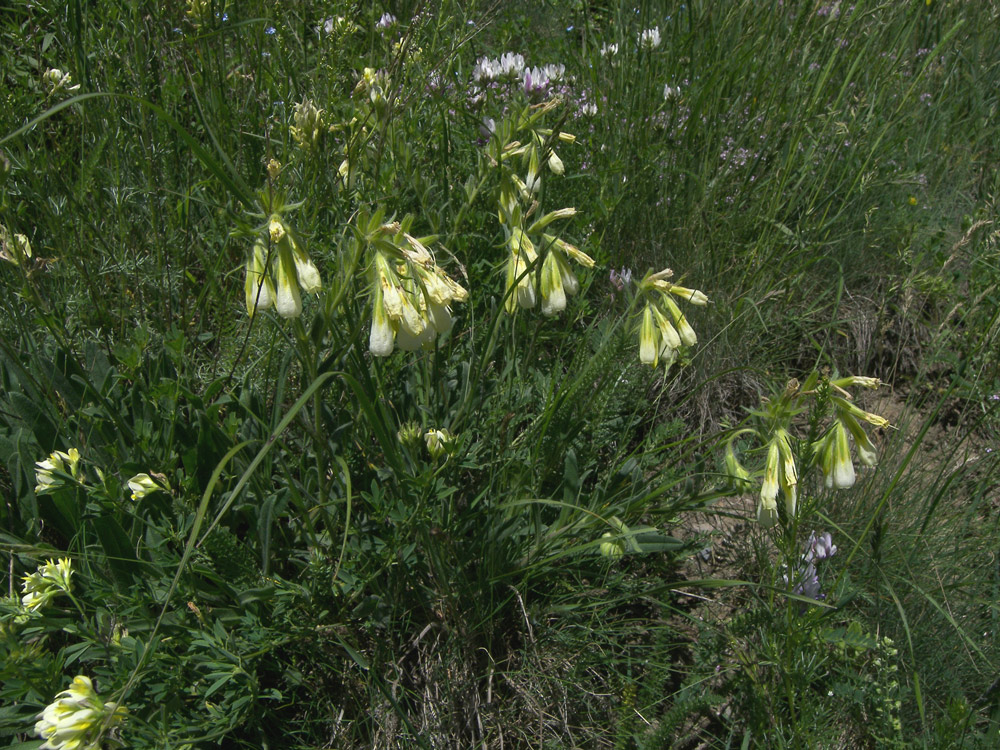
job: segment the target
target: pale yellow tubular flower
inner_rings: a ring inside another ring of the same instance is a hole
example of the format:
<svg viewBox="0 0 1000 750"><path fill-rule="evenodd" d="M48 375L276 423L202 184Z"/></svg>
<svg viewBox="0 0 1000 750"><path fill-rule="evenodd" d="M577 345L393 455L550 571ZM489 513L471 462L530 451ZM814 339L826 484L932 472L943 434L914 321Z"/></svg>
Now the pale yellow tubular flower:
<svg viewBox="0 0 1000 750"><path fill-rule="evenodd" d="M725 458L724 458L726 474L734 487L740 490L746 489L749 482L749 473L745 467L741 464L736 456L732 438L726 444Z"/></svg>
<svg viewBox="0 0 1000 750"><path fill-rule="evenodd" d="M79 480L80 474L79 464L80 460L80 455L77 449L73 448L68 452L58 451L51 453L47 459L36 462L36 482L35 493L40 494L50 492L64 486L64 481L58 474L68 474L75 480Z"/></svg>
<svg viewBox="0 0 1000 750"><path fill-rule="evenodd" d="M857 419L861 419L868 422L876 427L885 428L890 426L889 421L883 417L863 410L853 404L840 396L831 396L831 400L842 414L849 414Z"/></svg>
<svg viewBox="0 0 1000 750"><path fill-rule="evenodd" d="M540 290L542 298L541 310L544 315L551 316L559 313L566 308L566 296L562 281L562 276L553 252L549 252L542 264L540 282Z"/></svg>
<svg viewBox="0 0 1000 750"><path fill-rule="evenodd" d="M878 388L882 385L882 381L878 378L874 377L860 376L850 376L831 381L831 385L842 389L854 386L859 386L873 390Z"/></svg>
<svg viewBox="0 0 1000 750"><path fill-rule="evenodd" d="M690 303L695 305L702 306L706 305L708 301L707 297L702 291L687 288L676 285L670 284L668 289L669 293L673 294L686 300Z"/></svg>
<svg viewBox="0 0 1000 750"><path fill-rule="evenodd" d="M542 234L543 241L546 246L553 246L577 263L587 268L594 268L595 262L591 257L574 246L560 239L547 234Z"/></svg>
<svg viewBox="0 0 1000 750"><path fill-rule="evenodd" d="M554 257L556 263L560 274L564 290L566 294L572 296L578 293L579 289L579 282L563 254L560 250L553 246L549 251L550 256Z"/></svg>
<svg viewBox="0 0 1000 750"><path fill-rule="evenodd" d="M658 362L659 354L659 343L654 321L653 309L651 304L647 304L643 312L642 320L640 326L640 362L654 367L655 368Z"/></svg>
<svg viewBox="0 0 1000 750"><path fill-rule="evenodd" d="M780 428L775 435L781 459L781 468L779 472L779 483L785 498L787 515L791 518L795 514L797 494L797 472L793 454L791 448L790 437L786 430Z"/></svg>
<svg viewBox="0 0 1000 750"><path fill-rule="evenodd" d="M373 314L369 345L372 355L382 357L388 357L393 352L395 335L385 308L381 283L376 282L374 289Z"/></svg>
<svg viewBox="0 0 1000 750"><path fill-rule="evenodd" d="M430 267L434 265L434 259L427 247L418 239L404 232L403 236L408 244L409 248L400 245L401 251L406 255L407 259L424 266Z"/></svg>
<svg viewBox="0 0 1000 750"><path fill-rule="evenodd" d="M638 284L638 290L643 291L657 289L664 292L668 291L671 285L665 280L673 276L673 271L668 268L655 273L648 273Z"/></svg>
<svg viewBox="0 0 1000 750"><path fill-rule="evenodd" d="M383 296L383 302L388 318L398 322L402 317L403 312L402 299L398 278L382 252L376 251L375 255L376 281Z"/></svg>
<svg viewBox="0 0 1000 750"><path fill-rule="evenodd" d="M522 230L515 228L512 233L509 241L511 249L511 259L508 268L508 286L513 283L517 283L516 298L517 305L523 308L533 308L537 301L533 268L529 271L537 256L532 242ZM508 312L512 312L512 304L508 297Z"/></svg>
<svg viewBox="0 0 1000 750"><path fill-rule="evenodd" d="M276 267L276 288L275 309L281 317L287 318L298 317L302 311L302 305L294 259L287 243L280 243L278 249L278 255Z"/></svg>
<svg viewBox="0 0 1000 750"><path fill-rule="evenodd" d="M677 305L668 294L661 294L663 303L669 312L678 331L682 343L686 346L692 347L696 345L697 341L696 334Z"/></svg>
<svg viewBox="0 0 1000 750"><path fill-rule="evenodd" d="M760 494L760 500L757 510L757 520L761 526L768 528L776 524L778 520L777 502L776 501L779 488L779 449L776 441L772 440L769 445L763 482Z"/></svg>
<svg viewBox="0 0 1000 750"><path fill-rule="evenodd" d="M306 253L297 243L292 243L292 257L295 261L295 272L298 277L302 291L308 294L317 294L323 287L323 282L319 275L319 270Z"/></svg>
<svg viewBox="0 0 1000 750"><path fill-rule="evenodd" d="M435 332L414 304L409 294L401 294L402 313L397 330L397 342L401 349L408 351L414 351L423 345L433 340Z"/></svg>
<svg viewBox="0 0 1000 750"><path fill-rule="evenodd" d="M856 477L850 454L847 432L842 422L838 419L833 426L833 443L832 447L833 459L833 469L831 474L827 479L827 486L839 489L846 489L852 487L855 483Z"/></svg>
<svg viewBox="0 0 1000 750"><path fill-rule="evenodd" d="M557 175L563 175L565 170L564 164L555 151L551 151L550 155L547 162L549 168L551 172Z"/></svg>
<svg viewBox="0 0 1000 750"><path fill-rule="evenodd" d="M878 455L875 447L866 433L854 417L849 414L842 413L838 415L838 419L850 433L854 440L855 445L857 449L859 460L866 466L871 467L877 465Z"/></svg>
<svg viewBox="0 0 1000 750"><path fill-rule="evenodd" d="M249 315L253 316L256 310L266 310L273 306L275 293L273 283L267 271L267 249L263 238L258 238L255 243L247 262L245 288L246 304Z"/></svg>
<svg viewBox="0 0 1000 750"><path fill-rule="evenodd" d="M541 231L557 220L573 217L577 214L577 210L573 207L569 207L552 211L544 215L531 224L527 230L528 234L535 234Z"/></svg>
<svg viewBox="0 0 1000 750"><path fill-rule="evenodd" d="M665 345L671 349L678 349L682 343L679 335L674 327L658 307L653 306L653 311L655 319Z"/></svg>

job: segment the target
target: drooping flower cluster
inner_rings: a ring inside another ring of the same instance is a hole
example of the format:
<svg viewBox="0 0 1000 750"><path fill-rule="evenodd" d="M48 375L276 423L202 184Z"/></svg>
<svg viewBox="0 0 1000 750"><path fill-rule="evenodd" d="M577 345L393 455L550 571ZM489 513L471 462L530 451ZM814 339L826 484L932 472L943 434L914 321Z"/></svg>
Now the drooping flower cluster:
<svg viewBox="0 0 1000 750"><path fill-rule="evenodd" d="M413 217L408 217L402 221L384 224L368 235L367 240L374 251L373 272L373 315L369 346L374 356L388 356L397 344L402 350L411 351L432 343L437 335L451 330L453 323L450 304L467 300L468 292L445 273L436 263L425 242L409 234L408 229Z"/></svg>
<svg viewBox="0 0 1000 750"><path fill-rule="evenodd" d="M302 309L301 292L318 293L322 287L320 275L300 241L279 211L271 214L265 230L259 233L246 264L245 294L247 310L251 317L259 310L274 308L281 317L288 318L300 316Z"/></svg>
<svg viewBox="0 0 1000 750"><path fill-rule="evenodd" d="M498 206L498 216L504 231L507 251L505 301L506 310L511 314L518 308L534 308L541 294L543 314L551 316L565 309L568 296L576 295L580 286L569 260L589 268L594 267L594 260L576 247L546 231L553 222L577 215L573 207L554 210L531 221L539 206L535 196L541 189L541 166L544 162L553 174L564 174L565 166L554 149L555 143L575 143L575 136L540 127L540 117L555 105L551 102L536 108L527 108L520 114L494 125L494 136L490 142L490 158L502 167ZM518 161L525 172L524 180L518 174ZM514 139L523 133L524 142Z"/></svg>
<svg viewBox="0 0 1000 750"><path fill-rule="evenodd" d="M776 524L778 520L777 497L779 488L784 496L786 512L789 518L793 517L796 509L798 476L794 456L792 452L789 433L784 428L778 428L770 440L764 472L764 477L757 512L758 523L766 528Z"/></svg>
<svg viewBox="0 0 1000 750"><path fill-rule="evenodd" d="M703 292L673 284L666 280L674 274L669 268L655 273L649 273L638 284L638 293L646 298L639 329L640 347L640 362L655 367L662 362L668 370L677 359L681 345L691 347L697 343L697 336L673 297L682 299L694 305L705 306L709 300Z"/></svg>
<svg viewBox="0 0 1000 750"><path fill-rule="evenodd" d="M802 386L797 380L790 380L781 395L773 399L765 399L762 408L753 412L759 425L739 430L727 439L724 467L731 485L740 490L748 489L752 476L762 477L756 520L764 527L774 526L780 520L777 499L780 490L785 500L785 518L789 521L795 517L800 476L796 461L797 453L805 462L804 471L814 464L822 471L827 488L846 488L854 485L856 477L850 454L849 436L853 439L861 462L869 467L875 465L877 458L875 447L860 425L859 419L879 427L889 427L889 422L881 416L862 410L850 401L851 396L845 389L854 385L875 389L881 384L877 378L854 376L832 380L813 371ZM738 461L733 444L737 437L745 434L756 435L766 452L763 469L751 474ZM807 440L796 439L791 432L793 417L812 407L811 425L822 436L810 444ZM821 431L818 427L832 410L833 422Z"/></svg>
<svg viewBox="0 0 1000 750"><path fill-rule="evenodd" d="M49 493L66 485L64 476L69 475L74 481L79 481L81 475L80 462L80 455L78 449L72 448L69 452L57 451L51 453L47 459L36 462L36 481L35 494Z"/></svg>
<svg viewBox="0 0 1000 750"><path fill-rule="evenodd" d="M854 384L874 389L881 384L877 378L850 377L830 382L831 389L839 391L844 395L831 395L830 400L834 410L834 421L827 433L813 445L827 488L847 489L854 485L856 476L851 457L848 435L853 439L858 458L863 465L870 467L877 464L877 452L858 420L862 420L877 427L887 427L889 422L881 416L864 411L849 401L850 395L843 389Z"/></svg>
<svg viewBox="0 0 1000 750"><path fill-rule="evenodd" d="M322 132L323 126L322 120L323 110L317 108L311 100L305 99L300 103L296 104L293 111L293 120L294 124L290 126L290 132L299 147L307 150L313 148L317 143Z"/></svg>
<svg viewBox="0 0 1000 750"><path fill-rule="evenodd" d="M23 577L23 589L22 604L29 611L36 612L48 604L52 599L61 594L66 594L70 593L72 572L70 558L63 558L56 562L49 560L43 565L38 567L34 573Z"/></svg>
<svg viewBox="0 0 1000 750"><path fill-rule="evenodd" d="M102 728L111 728L120 723L126 712L124 707L118 707L112 702L103 703L95 690L92 682L87 676L77 675L70 687L56 696L54 702L46 707L38 717L34 732L45 740L38 750L99 750Z"/></svg>

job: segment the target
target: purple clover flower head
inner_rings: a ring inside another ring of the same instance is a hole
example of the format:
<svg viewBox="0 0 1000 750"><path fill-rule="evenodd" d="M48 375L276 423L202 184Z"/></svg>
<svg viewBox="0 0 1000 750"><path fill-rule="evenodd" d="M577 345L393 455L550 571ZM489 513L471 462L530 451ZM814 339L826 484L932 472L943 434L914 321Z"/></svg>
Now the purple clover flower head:
<svg viewBox="0 0 1000 750"><path fill-rule="evenodd" d="M523 76L523 86L525 94L529 96L536 95L543 95L549 87L550 80L544 69L534 67L532 68L525 68Z"/></svg>
<svg viewBox="0 0 1000 750"><path fill-rule="evenodd" d="M396 24L397 20L395 16L387 12L383 14L377 23L376 28L384 30L390 28Z"/></svg>
<svg viewBox="0 0 1000 750"><path fill-rule="evenodd" d="M837 552L837 546L832 543L832 536L828 531L818 535L814 530L808 539L805 553L803 559L810 564L814 561L823 560L830 558Z"/></svg>
<svg viewBox="0 0 1000 750"><path fill-rule="evenodd" d="M818 600L825 598L820 589L820 583L817 571L813 563L805 562L790 575L787 571L782 574L782 579L786 587L790 587L791 593L799 596L803 596Z"/></svg>
<svg viewBox="0 0 1000 750"><path fill-rule="evenodd" d="M799 569L799 579L793 590L794 593L814 599L818 600L824 597L820 592L820 585L818 576L815 567L812 563L807 563L804 567Z"/></svg>
<svg viewBox="0 0 1000 750"><path fill-rule="evenodd" d="M631 283L632 277L631 269L623 267L620 272L613 269L610 271L609 276L610 281L617 291L623 291L625 287Z"/></svg>

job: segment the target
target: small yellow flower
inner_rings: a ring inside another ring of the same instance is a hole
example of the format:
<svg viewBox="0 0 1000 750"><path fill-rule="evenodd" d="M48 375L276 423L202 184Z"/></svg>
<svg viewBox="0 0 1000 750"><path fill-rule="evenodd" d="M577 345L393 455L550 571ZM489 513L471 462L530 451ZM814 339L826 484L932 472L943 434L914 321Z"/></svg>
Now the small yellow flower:
<svg viewBox="0 0 1000 750"><path fill-rule="evenodd" d="M36 462L36 481L35 494L49 493L65 485L64 479L59 474L71 476L75 481L80 479L80 455L77 449L73 448L68 452L56 451L50 454L48 458L42 461Z"/></svg>
<svg viewBox="0 0 1000 750"><path fill-rule="evenodd" d="M290 132L299 147L307 150L316 145L322 132L322 120L323 110L317 108L311 100L305 99L300 103L295 105L293 113L294 125L290 126Z"/></svg>
<svg viewBox="0 0 1000 750"><path fill-rule="evenodd" d="M169 490L169 485L162 474L157 475L158 481L146 473L140 473L129 479L127 483L132 492L131 497L133 501L139 500L154 492L159 491Z"/></svg>
<svg viewBox="0 0 1000 750"><path fill-rule="evenodd" d="M914 206L916 206L918 202L917 198L914 196L909 196L908 201L909 205Z"/></svg>
<svg viewBox="0 0 1000 750"><path fill-rule="evenodd" d="M37 611L61 593L69 593L71 586L71 559L63 558L56 562L49 560L33 573L23 578L23 589L22 605L30 611Z"/></svg>
<svg viewBox="0 0 1000 750"><path fill-rule="evenodd" d="M79 674L71 684L70 688L58 694L55 700L39 716L33 731L46 741L38 750L99 750L101 728L115 726L124 718L125 710L111 702L102 703L89 678Z"/></svg>
<svg viewBox="0 0 1000 750"><path fill-rule="evenodd" d="M438 459L450 452L452 448L453 441L453 437L447 429L433 429L426 432L424 436L425 441L428 451L433 459Z"/></svg>

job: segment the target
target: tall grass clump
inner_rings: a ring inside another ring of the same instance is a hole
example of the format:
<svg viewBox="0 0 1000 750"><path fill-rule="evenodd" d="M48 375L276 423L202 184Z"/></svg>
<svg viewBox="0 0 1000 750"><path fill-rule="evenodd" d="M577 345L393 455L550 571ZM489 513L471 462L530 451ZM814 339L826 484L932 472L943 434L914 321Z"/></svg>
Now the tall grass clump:
<svg viewBox="0 0 1000 750"><path fill-rule="evenodd" d="M125 0L94 5L15 2L0 15L0 284L0 467L6 595L0 604L0 730L17 747L883 747L989 747L997 729L995 553L998 393L997 73L996 4L570 3L189 2L161 8Z"/></svg>

